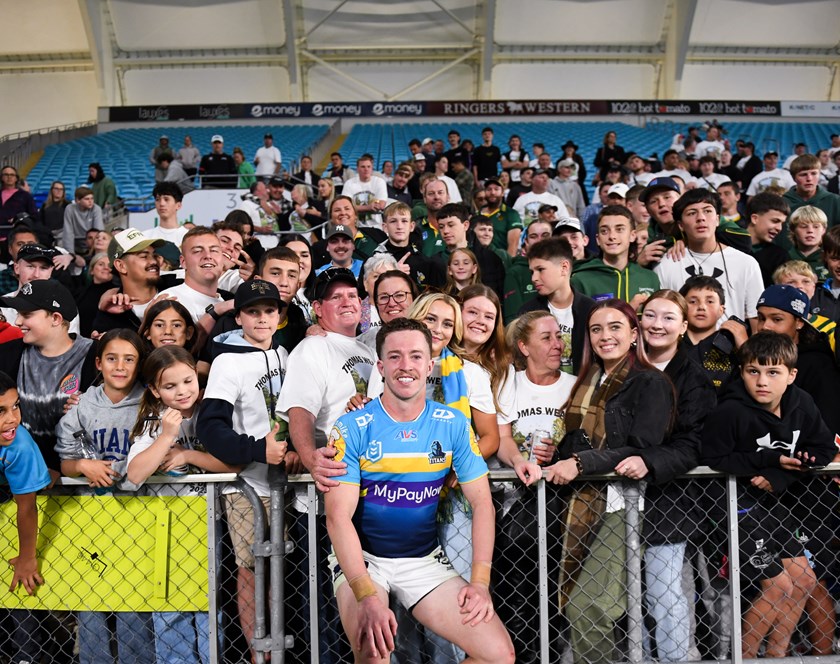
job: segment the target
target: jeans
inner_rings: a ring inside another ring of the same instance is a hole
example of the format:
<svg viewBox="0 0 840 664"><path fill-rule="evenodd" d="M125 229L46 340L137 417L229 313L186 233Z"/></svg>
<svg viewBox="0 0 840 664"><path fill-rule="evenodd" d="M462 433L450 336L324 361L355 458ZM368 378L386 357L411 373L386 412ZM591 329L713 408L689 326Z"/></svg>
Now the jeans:
<svg viewBox="0 0 840 664"><path fill-rule="evenodd" d="M644 555L646 591L646 603L650 614L656 624L654 633L659 661L664 662L677 662L686 660L689 643L689 609L687 599L682 589L682 570L686 546L685 542L676 544L651 545L646 548Z"/></svg>
<svg viewBox="0 0 840 664"><path fill-rule="evenodd" d="M156 664L183 664L194 663L209 664L209 615L205 612L154 612L153 617L155 632L155 644Z"/></svg>
<svg viewBox="0 0 840 664"><path fill-rule="evenodd" d="M151 613L129 612L118 612L113 614L116 619L115 635L117 644L119 664L154 664L154 650L150 647L154 640L154 633ZM77 617L79 629L79 664L101 664L113 661L110 649L111 631L108 625L109 612L78 612Z"/></svg>

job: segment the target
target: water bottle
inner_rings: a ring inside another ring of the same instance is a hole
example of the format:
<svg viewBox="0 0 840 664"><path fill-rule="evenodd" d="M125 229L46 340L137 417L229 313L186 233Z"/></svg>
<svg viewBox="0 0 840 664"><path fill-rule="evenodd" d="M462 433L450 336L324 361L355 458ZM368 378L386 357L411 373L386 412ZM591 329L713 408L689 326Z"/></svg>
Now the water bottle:
<svg viewBox="0 0 840 664"><path fill-rule="evenodd" d="M100 458L97 446L84 429L75 432L73 436L77 443L81 454L81 458L95 460Z"/></svg>

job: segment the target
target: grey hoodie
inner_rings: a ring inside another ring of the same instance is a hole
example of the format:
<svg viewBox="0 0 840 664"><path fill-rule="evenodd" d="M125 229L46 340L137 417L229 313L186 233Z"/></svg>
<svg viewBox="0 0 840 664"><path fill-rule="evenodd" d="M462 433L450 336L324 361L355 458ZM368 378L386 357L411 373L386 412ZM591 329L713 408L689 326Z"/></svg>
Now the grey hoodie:
<svg viewBox="0 0 840 664"><path fill-rule="evenodd" d="M102 210L97 204L90 210L82 211L76 202L72 202L65 209L61 246L71 253L82 254L86 253L85 236L89 229L104 230Z"/></svg>
<svg viewBox="0 0 840 664"><path fill-rule="evenodd" d="M80 403L63 416L56 428L58 441L55 448L60 458L74 460L83 458L81 446L76 436L77 432L84 431L94 443L100 459L113 461L112 467L123 476L125 474L126 460L131 442L129 436L137 418L143 386L138 383L122 401L114 403L105 395L103 385L91 387L81 396Z"/></svg>

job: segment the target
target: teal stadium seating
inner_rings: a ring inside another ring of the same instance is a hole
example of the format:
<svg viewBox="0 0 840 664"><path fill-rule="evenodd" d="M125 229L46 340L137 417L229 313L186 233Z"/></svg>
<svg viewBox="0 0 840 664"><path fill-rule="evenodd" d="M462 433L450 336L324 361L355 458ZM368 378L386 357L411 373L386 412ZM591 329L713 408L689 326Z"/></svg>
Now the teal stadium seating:
<svg viewBox="0 0 840 664"><path fill-rule="evenodd" d="M221 134L225 140L225 149L230 154L235 146L241 147L248 159L252 160L255 152L263 143L263 135L270 131L274 136L274 143L282 152L285 166L310 149L328 132L329 124L261 126L224 125L213 127L201 126L155 127L135 129L120 129L48 147L27 178L39 203L46 195L53 180L65 181L68 193L88 180L88 163L99 162L107 175L115 181L119 195L124 198L140 198L150 195L154 184L154 170L148 156L162 134L167 134L174 149L181 148L185 135L190 135L194 144L204 154L210 151L210 139L215 134Z"/></svg>

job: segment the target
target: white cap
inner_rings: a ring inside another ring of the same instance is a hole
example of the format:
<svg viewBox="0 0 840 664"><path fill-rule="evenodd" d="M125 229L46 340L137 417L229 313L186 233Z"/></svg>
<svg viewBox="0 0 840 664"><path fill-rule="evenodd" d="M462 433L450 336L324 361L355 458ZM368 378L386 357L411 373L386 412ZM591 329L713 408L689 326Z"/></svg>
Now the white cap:
<svg viewBox="0 0 840 664"><path fill-rule="evenodd" d="M616 183L611 186L608 190L607 195L615 195L620 197L624 199L629 189L628 185L621 183Z"/></svg>
<svg viewBox="0 0 840 664"><path fill-rule="evenodd" d="M217 134L212 136L211 143L219 142L224 143L224 138L220 135Z"/></svg>

